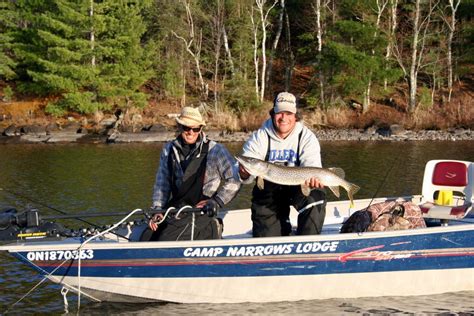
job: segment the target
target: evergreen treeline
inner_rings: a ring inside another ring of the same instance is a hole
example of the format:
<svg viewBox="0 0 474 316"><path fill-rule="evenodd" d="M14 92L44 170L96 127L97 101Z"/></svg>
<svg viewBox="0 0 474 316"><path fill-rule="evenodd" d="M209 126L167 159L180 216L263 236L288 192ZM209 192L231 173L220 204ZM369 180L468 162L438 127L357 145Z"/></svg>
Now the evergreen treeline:
<svg viewBox="0 0 474 316"><path fill-rule="evenodd" d="M451 98L453 85L471 70L474 60L474 0L204 0L4 0L0 5L0 78L15 87L16 93L49 96L52 100L45 110L57 116L69 111L88 113L115 108L144 107L149 93L180 100L184 103L198 102L218 110L223 108L240 111L259 106L265 98L271 99L274 91L283 89L292 91L295 65L306 68L311 75L298 89L303 89L307 105L322 108L337 106L348 100L357 100L367 112L372 100L382 98L401 86L407 87L406 98L407 108L411 113L421 104L432 105L436 97Z"/></svg>

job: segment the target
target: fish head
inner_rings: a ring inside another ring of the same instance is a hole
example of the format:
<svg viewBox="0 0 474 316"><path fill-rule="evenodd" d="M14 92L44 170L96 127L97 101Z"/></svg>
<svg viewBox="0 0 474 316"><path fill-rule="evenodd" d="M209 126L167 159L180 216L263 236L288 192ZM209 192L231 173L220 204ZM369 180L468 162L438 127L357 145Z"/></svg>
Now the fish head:
<svg viewBox="0 0 474 316"><path fill-rule="evenodd" d="M239 164L245 168L247 172L255 176L261 176L267 173L268 166L268 162L258 159L239 155L235 157Z"/></svg>

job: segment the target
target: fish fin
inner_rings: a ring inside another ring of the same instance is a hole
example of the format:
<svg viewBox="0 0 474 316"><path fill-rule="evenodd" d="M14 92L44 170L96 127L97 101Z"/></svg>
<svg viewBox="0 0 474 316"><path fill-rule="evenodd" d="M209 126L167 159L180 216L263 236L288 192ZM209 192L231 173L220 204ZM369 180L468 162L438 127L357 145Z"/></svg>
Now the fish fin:
<svg viewBox="0 0 474 316"><path fill-rule="evenodd" d="M261 177L257 177L257 187L261 190L265 189L264 188L264 179Z"/></svg>
<svg viewBox="0 0 474 316"><path fill-rule="evenodd" d="M335 196L339 198L340 197L339 186L329 186L328 188L332 191Z"/></svg>
<svg viewBox="0 0 474 316"><path fill-rule="evenodd" d="M330 167L332 168L328 168L328 170L335 174L339 177L343 179L345 178L345 173L343 169L338 167Z"/></svg>
<svg viewBox="0 0 474 316"><path fill-rule="evenodd" d="M351 207L355 206L354 205L353 199L353 195L357 193L359 191L360 187L354 184L350 183L349 188L347 191L348 192L348 196L351 202Z"/></svg>
<svg viewBox="0 0 474 316"><path fill-rule="evenodd" d="M301 184L301 192L302 192L304 196L309 196L311 191L310 187L304 184Z"/></svg>

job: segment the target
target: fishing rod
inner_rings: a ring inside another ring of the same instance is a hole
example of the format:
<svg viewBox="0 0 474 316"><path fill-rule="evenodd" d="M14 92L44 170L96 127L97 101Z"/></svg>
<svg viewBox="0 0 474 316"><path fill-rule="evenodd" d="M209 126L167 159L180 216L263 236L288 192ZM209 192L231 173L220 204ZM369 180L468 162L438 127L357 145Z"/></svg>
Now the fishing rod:
<svg viewBox="0 0 474 316"><path fill-rule="evenodd" d="M129 212L115 212L113 213L92 213L74 214L50 216L41 216L41 218L45 220L60 219L67 219L74 218L78 216L82 218L87 217L104 217L125 216L131 213ZM150 217L155 214L160 213L164 213L167 211L163 209L152 209L146 210L141 210L136 212L132 215L145 215L146 217ZM181 212L190 213L205 213L201 208L187 208ZM177 209L173 210L169 210L169 214L176 214L180 211Z"/></svg>
<svg viewBox="0 0 474 316"><path fill-rule="evenodd" d="M37 200L31 198L22 194L0 187L0 191L4 191L12 195L20 198L25 199L33 203L44 207L64 215L72 215L53 207L48 205ZM69 218L74 219L95 227L98 227L98 225L82 219L77 215L76 215Z"/></svg>
<svg viewBox="0 0 474 316"><path fill-rule="evenodd" d="M19 223L23 225L34 225L39 226L40 220L38 212L30 210L30 211L25 212L18 215L10 213L5 213L0 216L0 224L6 225L9 222L14 224ZM25 199L35 204L45 207L49 209L57 212L65 216L64 218L74 219L82 222L92 226L95 228L100 228L100 226L94 223L88 221L81 218L83 214L69 214L56 208L41 202L19 193L0 187L0 191L4 191L12 195L20 198ZM119 237L129 240L128 238L119 234L112 232L114 234ZM59 219L58 217L50 216L48 219Z"/></svg>
<svg viewBox="0 0 474 316"><path fill-rule="evenodd" d="M16 224L22 226L38 226L41 220L74 219L78 217L82 218L85 217L106 217L125 216L130 214L130 212L99 213L91 213L73 214L59 215L41 216L38 210L29 210L18 214L9 211L0 214L0 228L7 223ZM199 213L203 214L206 212L199 208L190 208L190 207L183 210L175 209L164 210L162 209L138 210L132 215L144 215L148 218L158 213L166 213L170 215L176 215L181 212L188 213Z"/></svg>
<svg viewBox="0 0 474 316"><path fill-rule="evenodd" d="M381 188L383 187L387 180L390 173L396 164L396 163L398 160L400 155L399 155L397 156L396 156L391 166L386 173L382 181L378 187L376 191L372 197L367 207L365 208L367 209L369 208L378 194Z"/></svg>

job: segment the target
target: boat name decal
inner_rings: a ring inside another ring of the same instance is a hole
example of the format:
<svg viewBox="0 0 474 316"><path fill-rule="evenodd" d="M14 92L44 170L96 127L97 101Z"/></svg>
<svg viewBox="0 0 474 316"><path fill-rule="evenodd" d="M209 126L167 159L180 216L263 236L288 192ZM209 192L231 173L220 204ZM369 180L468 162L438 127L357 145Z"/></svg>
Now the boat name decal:
<svg viewBox="0 0 474 316"><path fill-rule="evenodd" d="M64 260L79 259L79 255L81 259L94 259L94 252L90 248L86 250L73 250L41 251L34 251L28 252L26 256L29 261L47 261Z"/></svg>
<svg viewBox="0 0 474 316"><path fill-rule="evenodd" d="M327 252L336 252L339 242L340 241L332 241L330 242L316 242L300 243L296 244L292 243L286 244L262 245L252 246L240 246L218 247L206 247L186 248L182 254L186 257L232 257L255 256L260 256L283 255L308 253Z"/></svg>

